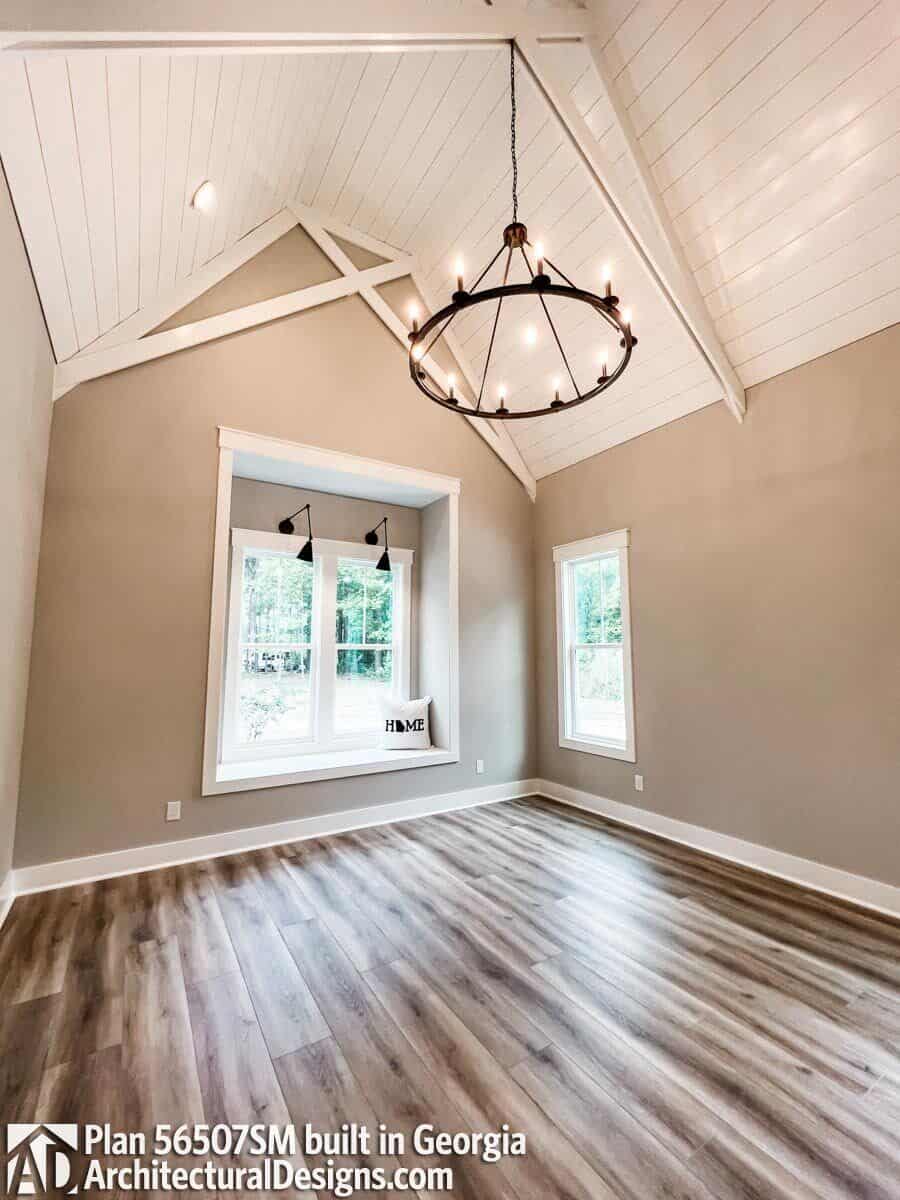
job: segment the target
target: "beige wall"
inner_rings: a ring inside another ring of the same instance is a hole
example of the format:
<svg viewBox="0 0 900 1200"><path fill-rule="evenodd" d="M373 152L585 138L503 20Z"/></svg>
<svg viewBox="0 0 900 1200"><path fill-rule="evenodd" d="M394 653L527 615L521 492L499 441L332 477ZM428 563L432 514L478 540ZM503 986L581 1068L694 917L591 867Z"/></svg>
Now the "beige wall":
<svg viewBox="0 0 900 1200"><path fill-rule="evenodd" d="M538 633L539 771L548 779L894 884L900 883L900 438L900 325L751 389L748 420L740 427L721 404L708 408L539 482L536 515ZM631 572L638 763L631 764L558 748L552 545L623 527L632 532ZM645 775L642 796L632 788L635 770Z"/></svg>
<svg viewBox="0 0 900 1200"><path fill-rule="evenodd" d="M8 882L7 877L12 858L35 589L52 400L52 354L4 177L0 174L0 359L3 435L0 441L0 511L3 515L0 582L0 790L0 908Z"/></svg>
<svg viewBox="0 0 900 1200"><path fill-rule="evenodd" d="M361 300L350 298L78 387L57 403L54 414L15 860L24 865L527 777L533 772L532 615L534 589L531 548L533 505L519 483L467 424L426 401L407 379L403 351ZM220 424L457 476L461 479L461 763L439 767L201 798L200 783L217 459L217 428ZM182 822L163 823L167 800L182 800ZM474 758L485 758L486 774L475 776Z"/></svg>

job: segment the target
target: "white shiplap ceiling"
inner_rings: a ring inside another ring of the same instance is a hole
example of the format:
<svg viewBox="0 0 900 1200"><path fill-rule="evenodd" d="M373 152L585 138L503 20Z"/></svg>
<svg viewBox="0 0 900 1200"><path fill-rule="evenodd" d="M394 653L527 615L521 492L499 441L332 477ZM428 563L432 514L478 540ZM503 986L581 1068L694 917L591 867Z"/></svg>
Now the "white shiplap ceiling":
<svg viewBox="0 0 900 1200"><path fill-rule="evenodd" d="M0 58L0 148L58 358L74 356L139 310L151 306L285 205L306 205L417 257L421 282L435 299L452 291L452 262L459 253L473 269L492 256L509 215L508 56L497 49L335 54L4 53ZM599 43L727 354L747 386L900 320L900 54L896 0L608 0L594 8ZM631 366L616 388L573 412L508 426L530 469L538 478L722 397L722 387L618 230L574 150L524 73L519 73L520 214L569 276L598 287L601 263L612 262L617 292L632 309L640 342ZM543 49L608 156L630 171L625 146L586 46L568 43ZM491 380L507 383L510 405L532 406L547 394L560 365L548 335L525 349L520 325L498 335ZM595 326L575 310L561 318L577 375L596 370ZM476 309L457 319L455 329L464 354L479 372L489 336L489 315ZM215 214L202 216L186 203L198 182L213 178L220 196Z"/></svg>

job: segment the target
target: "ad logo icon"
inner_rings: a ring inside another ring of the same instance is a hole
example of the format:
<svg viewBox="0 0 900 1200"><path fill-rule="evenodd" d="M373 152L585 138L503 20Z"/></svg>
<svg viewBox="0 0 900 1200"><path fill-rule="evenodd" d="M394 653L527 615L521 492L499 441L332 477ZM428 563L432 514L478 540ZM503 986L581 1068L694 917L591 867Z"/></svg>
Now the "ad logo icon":
<svg viewBox="0 0 900 1200"><path fill-rule="evenodd" d="M7 1128L6 1143L7 1157L6 1184L8 1194L14 1196L39 1196L53 1190L64 1189L71 1179L71 1153L78 1150L78 1127L73 1124L9 1124ZM66 1194L74 1194L78 1187L73 1185Z"/></svg>

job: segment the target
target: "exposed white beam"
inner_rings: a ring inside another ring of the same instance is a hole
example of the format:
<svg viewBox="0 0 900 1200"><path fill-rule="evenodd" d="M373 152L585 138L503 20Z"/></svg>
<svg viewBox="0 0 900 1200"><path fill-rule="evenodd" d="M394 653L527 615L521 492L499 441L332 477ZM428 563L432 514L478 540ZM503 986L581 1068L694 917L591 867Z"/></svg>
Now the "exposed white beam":
<svg viewBox="0 0 900 1200"><path fill-rule="evenodd" d="M312 308L409 274L412 268L412 259L403 258L375 267L259 302L121 345L67 360L55 368L54 399L58 398L79 383L124 369Z"/></svg>
<svg viewBox="0 0 900 1200"><path fill-rule="evenodd" d="M226 50L280 43L299 48L329 43L336 50L367 43L383 48L412 46L423 43L472 43L508 40L519 34L541 39L577 39L592 32L592 17L582 9L526 9L511 0L496 0L490 5L424 4L416 0L345 0L327 5L318 0L258 0L249 8L244 0L156 0L152 5L126 4L116 0L5 0L1 18L0 47L11 49L97 49L112 50L217 43Z"/></svg>
<svg viewBox="0 0 900 1200"><path fill-rule="evenodd" d="M409 253L406 249L394 246L359 230L317 209L292 201L290 208L296 221L305 226L311 224L386 259L393 260Z"/></svg>
<svg viewBox="0 0 900 1200"><path fill-rule="evenodd" d="M296 217L288 209L283 210L256 228L182 281L84 348L75 357L83 357L142 338L153 329L160 325L287 233L297 225Z"/></svg>
<svg viewBox="0 0 900 1200"><path fill-rule="evenodd" d="M302 226L334 264L343 272L357 272L352 261L334 240L333 233L356 244L380 254L395 253L389 246L357 233L350 227L310 208L298 206L294 210ZM536 482L509 433L502 425L496 427L482 418L465 417L467 421L523 484L532 499L536 497ZM408 350L408 330L400 318L373 285L359 288L359 294L404 348ZM429 354L422 359L422 364L441 389L448 390L447 376L440 364ZM411 273L414 283L418 275L414 268ZM427 298L419 288L424 303L428 304Z"/></svg>
<svg viewBox="0 0 900 1200"><path fill-rule="evenodd" d="M598 51L594 60L603 85L623 132L642 188L654 217L652 224L634 205L621 170L603 151L563 82L558 79L535 38L517 37L516 43L527 70L592 179L609 212L638 255L661 294L688 333L723 389L723 399L740 422L746 410L744 390L721 344L692 272L670 227L659 196L629 120Z"/></svg>

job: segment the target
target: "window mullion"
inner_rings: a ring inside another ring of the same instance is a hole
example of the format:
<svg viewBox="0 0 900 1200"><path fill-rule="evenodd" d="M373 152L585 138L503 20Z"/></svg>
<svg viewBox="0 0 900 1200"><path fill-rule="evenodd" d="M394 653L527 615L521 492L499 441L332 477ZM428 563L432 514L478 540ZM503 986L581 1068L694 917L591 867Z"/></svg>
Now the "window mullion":
<svg viewBox="0 0 900 1200"><path fill-rule="evenodd" d="M321 555L316 558L318 598L318 604L314 605L314 640L317 650L317 669L315 681L315 740L320 743L330 744L334 736L335 683L336 679L336 601L337 559L330 555Z"/></svg>

